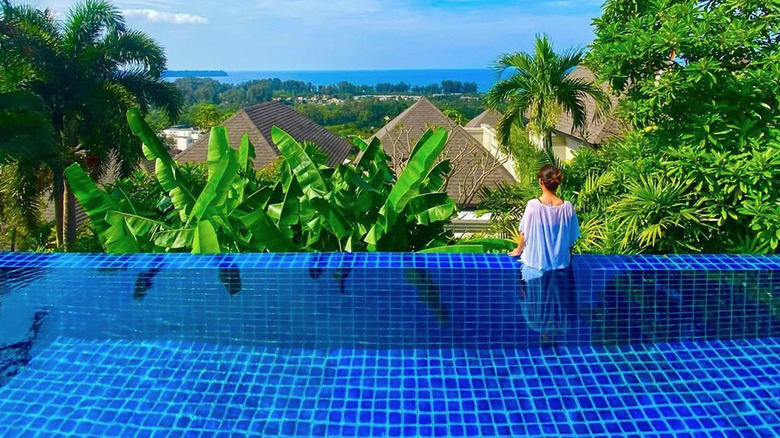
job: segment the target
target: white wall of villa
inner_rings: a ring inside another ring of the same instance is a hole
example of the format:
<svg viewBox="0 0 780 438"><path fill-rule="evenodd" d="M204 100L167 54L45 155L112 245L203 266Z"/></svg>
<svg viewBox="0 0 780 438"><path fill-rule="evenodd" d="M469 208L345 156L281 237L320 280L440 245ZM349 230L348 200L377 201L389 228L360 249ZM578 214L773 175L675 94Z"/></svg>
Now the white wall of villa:
<svg viewBox="0 0 780 438"><path fill-rule="evenodd" d="M180 151L184 151L205 135L200 131L194 128L172 127L161 131L163 136L173 139L175 148Z"/></svg>
<svg viewBox="0 0 780 438"><path fill-rule="evenodd" d="M573 159L578 149L588 146L583 142L572 137L553 132L552 141L553 150L557 158L563 161L569 161ZM544 148L544 143L542 137L529 132L529 140L540 149Z"/></svg>
<svg viewBox="0 0 780 438"><path fill-rule="evenodd" d="M484 146L487 151L496 159L501 162L503 166L516 181L518 178L515 163L513 159L501 151L497 137L494 128L487 124L483 124L479 127L464 127L465 131L477 141Z"/></svg>

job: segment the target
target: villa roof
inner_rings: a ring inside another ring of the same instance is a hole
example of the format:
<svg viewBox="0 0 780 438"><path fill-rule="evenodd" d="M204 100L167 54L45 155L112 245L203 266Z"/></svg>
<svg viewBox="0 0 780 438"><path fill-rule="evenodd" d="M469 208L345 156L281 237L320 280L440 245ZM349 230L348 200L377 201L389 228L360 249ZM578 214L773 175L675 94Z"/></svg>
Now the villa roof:
<svg viewBox="0 0 780 438"><path fill-rule="evenodd" d="M468 122L464 127L472 128L470 127L476 128L480 127L482 124L486 124L494 128L495 128L499 121L503 115L499 112L494 110L488 110L484 111L480 114Z"/></svg>
<svg viewBox="0 0 780 438"><path fill-rule="evenodd" d="M609 97L612 105L612 112L607 116L601 119L595 119L597 113L595 100L587 95L584 99L586 110L587 120L583 132L573 131L573 119L570 114L565 113L560 116L556 124L555 131L561 134L569 136L586 142L595 145L603 144L609 138L621 135L624 130L621 123L614 114L614 109L618 104L618 98L609 93ZM597 81L596 76L588 69L584 67L579 67L569 74L569 77L586 81L592 83ZM608 93L607 85L603 83L602 88Z"/></svg>
<svg viewBox="0 0 780 438"><path fill-rule="evenodd" d="M436 126L446 128L449 132L448 142L442 154L442 158L452 160L453 172L447 185L446 192L463 207L474 207L478 201L478 197L469 198L469 191L481 181L483 186L493 186L499 182L514 182L513 176L489 152L462 127L454 123L426 98L421 98L416 103L389 122L373 136L380 140L385 151L391 159L396 170L405 164L412 147L427 129Z"/></svg>
<svg viewBox="0 0 780 438"><path fill-rule="evenodd" d="M280 154L271 138L271 129L273 125L282 129L299 142L310 141L314 143L328 156L327 160L328 166L334 166L344 161L352 150L352 146L345 140L297 112L288 106L276 101L271 101L243 109L238 111L222 124L228 129L228 135L231 146L237 147L243 134L247 133L255 149L256 157L254 161L255 168L261 167L274 161ZM178 162L207 162L209 136L204 136L189 148L173 158Z"/></svg>

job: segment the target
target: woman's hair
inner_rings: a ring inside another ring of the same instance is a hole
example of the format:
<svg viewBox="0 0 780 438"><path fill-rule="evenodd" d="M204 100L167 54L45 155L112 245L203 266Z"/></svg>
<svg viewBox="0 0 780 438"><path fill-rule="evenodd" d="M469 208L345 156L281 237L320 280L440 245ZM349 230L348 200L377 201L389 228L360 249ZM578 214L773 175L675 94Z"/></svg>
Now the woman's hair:
<svg viewBox="0 0 780 438"><path fill-rule="evenodd" d="M555 192L558 187L562 182L564 178L563 174L557 167L550 165L542 166L538 172L538 178L544 186L544 187L553 192Z"/></svg>

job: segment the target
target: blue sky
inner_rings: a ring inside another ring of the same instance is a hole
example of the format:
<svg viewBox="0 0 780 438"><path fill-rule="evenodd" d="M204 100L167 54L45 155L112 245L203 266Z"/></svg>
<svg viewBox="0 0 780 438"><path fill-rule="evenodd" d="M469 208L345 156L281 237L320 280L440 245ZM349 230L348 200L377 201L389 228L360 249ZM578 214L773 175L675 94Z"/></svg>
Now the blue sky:
<svg viewBox="0 0 780 438"><path fill-rule="evenodd" d="M245 0L203 1L171 0L115 0L115 4L123 11L130 26L147 33L165 47L170 69L277 70L327 70L449 68L486 68L500 53L531 49L534 33L549 33L558 49L589 44L593 38L591 20L599 15L601 0ZM65 0L26 0L31 4L65 13L74 2Z"/></svg>

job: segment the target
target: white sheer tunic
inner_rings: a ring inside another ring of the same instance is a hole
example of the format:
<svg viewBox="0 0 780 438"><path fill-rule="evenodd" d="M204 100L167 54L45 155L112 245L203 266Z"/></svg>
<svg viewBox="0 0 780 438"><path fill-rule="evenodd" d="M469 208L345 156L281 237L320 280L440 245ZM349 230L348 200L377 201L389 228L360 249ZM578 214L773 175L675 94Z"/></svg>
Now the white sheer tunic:
<svg viewBox="0 0 780 438"><path fill-rule="evenodd" d="M566 201L557 206L544 205L539 199L533 199L528 202L518 229L523 233L525 240L525 248L521 256L521 260L525 268L532 268L540 274L551 270L567 268L571 261L570 249L580 235L578 219L571 203Z"/></svg>

